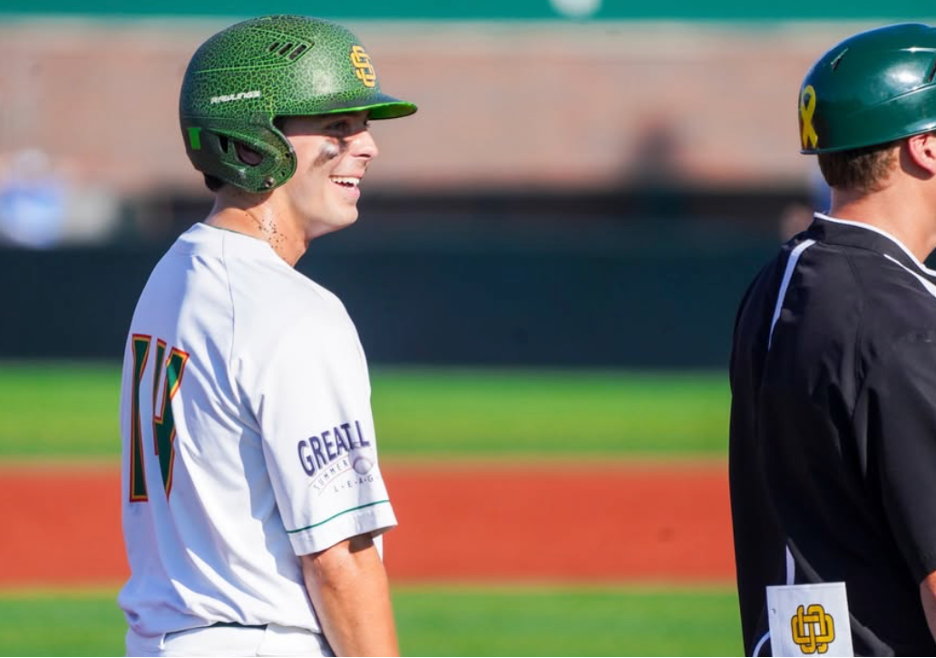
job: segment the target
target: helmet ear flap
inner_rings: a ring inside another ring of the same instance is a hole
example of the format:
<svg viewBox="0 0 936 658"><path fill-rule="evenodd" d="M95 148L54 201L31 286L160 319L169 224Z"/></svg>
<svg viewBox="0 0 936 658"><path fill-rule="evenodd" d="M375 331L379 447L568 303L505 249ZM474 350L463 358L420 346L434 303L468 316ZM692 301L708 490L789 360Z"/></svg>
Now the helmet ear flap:
<svg viewBox="0 0 936 658"><path fill-rule="evenodd" d="M246 131L243 120L205 119L189 122L183 121L182 127L189 157L197 169L247 191L257 193L267 192L285 183L294 174L296 167L295 152L286 137L264 117L251 122ZM260 161L256 164L247 164L238 154L237 142L260 155Z"/></svg>

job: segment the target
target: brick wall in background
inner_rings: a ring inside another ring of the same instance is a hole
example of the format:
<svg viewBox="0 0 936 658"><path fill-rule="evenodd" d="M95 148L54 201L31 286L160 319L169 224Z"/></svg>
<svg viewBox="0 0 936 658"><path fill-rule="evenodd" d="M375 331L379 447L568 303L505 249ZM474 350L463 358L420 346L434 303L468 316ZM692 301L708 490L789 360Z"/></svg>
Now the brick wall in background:
<svg viewBox="0 0 936 658"><path fill-rule="evenodd" d="M417 103L421 111L411 119L373 126L383 154L365 184L407 189L444 190L548 188L606 189L662 180L716 187L766 187L805 183L812 169L810 160L799 155L796 119L798 84L813 60L840 38L870 25L853 23L579 23L363 23L351 24L375 59L384 90ZM176 118L179 86L187 61L200 42L228 23L222 20L81 21L61 20L6 21L0 28L0 157L28 147L39 147L70 168L73 178L108 186L121 196L161 189L198 190L202 185L185 158Z"/></svg>

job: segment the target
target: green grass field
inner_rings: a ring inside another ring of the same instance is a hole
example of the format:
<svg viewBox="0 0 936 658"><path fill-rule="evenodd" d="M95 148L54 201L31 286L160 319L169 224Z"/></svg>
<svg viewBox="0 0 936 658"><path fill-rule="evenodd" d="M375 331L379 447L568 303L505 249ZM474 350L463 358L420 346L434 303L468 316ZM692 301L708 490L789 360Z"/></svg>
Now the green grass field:
<svg viewBox="0 0 936 658"><path fill-rule="evenodd" d="M740 649L735 594L727 589L705 589L526 587L410 587L396 587L393 594L402 654L417 656L488 656L511 655L594 656L617 655L739 655ZM116 591L0 592L0 654L35 656L43 655L100 656L123 655L124 618L115 603Z"/></svg>
<svg viewBox="0 0 936 658"><path fill-rule="evenodd" d="M375 368L372 372L374 414L383 457L395 459L533 458L720 458L726 455L729 395L724 373L636 373L632 372ZM738 655L741 651L736 599L733 588L691 589L675 583L670 587L395 586L394 601L402 652L407 655ZM116 465L120 450L118 411L120 369L118 364L43 364L0 362L0 460L65 459L113 460ZM0 591L0 655L122 655L125 626L112 589L93 591Z"/></svg>
<svg viewBox="0 0 936 658"><path fill-rule="evenodd" d="M413 369L375 368L372 374L374 415L383 457L395 458L464 456L505 457L524 455L595 457L649 455L661 457L722 456L726 453L729 398L727 381L723 373L657 373L506 370ZM45 456L115 458L119 455L118 412L120 369L115 364L47 365L0 362L0 457L30 457Z"/></svg>

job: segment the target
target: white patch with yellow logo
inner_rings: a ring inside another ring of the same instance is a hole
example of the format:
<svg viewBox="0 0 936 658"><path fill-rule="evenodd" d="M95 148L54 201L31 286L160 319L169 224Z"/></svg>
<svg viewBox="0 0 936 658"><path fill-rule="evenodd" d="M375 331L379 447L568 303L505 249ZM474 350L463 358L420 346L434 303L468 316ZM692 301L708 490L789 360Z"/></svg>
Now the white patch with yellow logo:
<svg viewBox="0 0 936 658"><path fill-rule="evenodd" d="M770 586L766 588L771 647L773 656L854 656L853 650L845 582L781 586Z"/></svg>

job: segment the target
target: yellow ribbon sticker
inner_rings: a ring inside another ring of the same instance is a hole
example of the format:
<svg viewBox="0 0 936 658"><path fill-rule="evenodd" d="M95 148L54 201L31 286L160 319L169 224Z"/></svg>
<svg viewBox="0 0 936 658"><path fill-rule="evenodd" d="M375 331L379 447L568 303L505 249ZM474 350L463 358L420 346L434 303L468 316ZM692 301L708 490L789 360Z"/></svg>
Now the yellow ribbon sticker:
<svg viewBox="0 0 936 658"><path fill-rule="evenodd" d="M802 90L800 104L801 141L804 150L810 147L816 148L818 143L819 137L813 125L813 117L816 107L816 92L812 85L808 85Z"/></svg>

